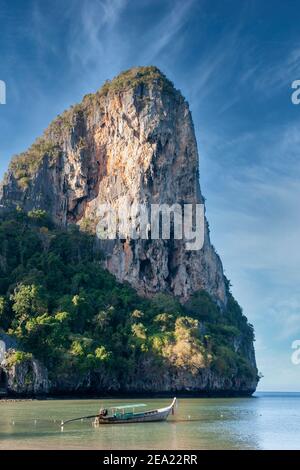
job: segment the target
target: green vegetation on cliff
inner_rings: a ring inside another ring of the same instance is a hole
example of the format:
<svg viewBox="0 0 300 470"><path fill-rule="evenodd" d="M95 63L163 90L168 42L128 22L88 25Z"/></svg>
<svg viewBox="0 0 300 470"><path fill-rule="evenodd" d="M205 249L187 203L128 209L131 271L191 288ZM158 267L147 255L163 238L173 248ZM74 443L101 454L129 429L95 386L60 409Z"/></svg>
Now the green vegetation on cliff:
<svg viewBox="0 0 300 470"><path fill-rule="evenodd" d="M10 169L14 175L15 179L18 181L18 185L23 189L24 189L29 185L31 177L38 169L44 157L47 156L50 161L55 159L58 156L59 152L58 146L46 138L46 136L43 136L35 141L32 145L27 151L22 153L18 155L13 158L10 164Z"/></svg>
<svg viewBox="0 0 300 470"><path fill-rule="evenodd" d="M107 92L117 93L125 91L131 88L135 88L139 86L145 86L151 83L152 84L154 83L161 87L165 92L174 93L175 89L173 84L157 67L153 66L146 66L142 67L135 67L121 73L111 81L106 81L104 85L100 89L98 93L99 95L103 95L109 93Z"/></svg>
<svg viewBox="0 0 300 470"><path fill-rule="evenodd" d="M113 276L101 267L101 254L95 247L94 238L72 226L65 230L55 228L45 213L39 209L26 214L19 210L0 217L0 329L17 338L22 352L13 356L11 360L17 362L32 354L46 365L51 375L72 373L83 374L88 370L96 371L104 368L120 377L132 375L138 360L149 357L159 365L168 364L172 367L189 369L193 374L203 367L209 367L221 376L247 378L255 378L256 372L246 353L253 339L253 330L229 292L228 310L222 313L206 292L202 291L195 294L186 305L182 306L175 298L164 294L159 294L151 300L139 297L133 289L125 284L119 284Z"/></svg>

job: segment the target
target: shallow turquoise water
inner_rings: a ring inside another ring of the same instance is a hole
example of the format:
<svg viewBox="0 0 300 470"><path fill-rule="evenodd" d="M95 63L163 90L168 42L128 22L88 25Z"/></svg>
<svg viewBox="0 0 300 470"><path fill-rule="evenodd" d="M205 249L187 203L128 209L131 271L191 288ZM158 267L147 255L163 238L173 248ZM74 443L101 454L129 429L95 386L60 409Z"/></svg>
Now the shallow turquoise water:
<svg viewBox="0 0 300 470"><path fill-rule="evenodd" d="M92 427L91 420L80 421L66 425L62 433L60 429L60 420L96 413L100 406L108 406L131 402L131 400L54 400L11 402L0 402L0 449L156 449L300 449L300 394L269 394L263 393L251 398L231 399L179 399L176 414L163 423L153 423L118 425L108 425L97 428ZM171 399L141 399L152 408L168 404ZM131 403L137 403L136 399Z"/></svg>

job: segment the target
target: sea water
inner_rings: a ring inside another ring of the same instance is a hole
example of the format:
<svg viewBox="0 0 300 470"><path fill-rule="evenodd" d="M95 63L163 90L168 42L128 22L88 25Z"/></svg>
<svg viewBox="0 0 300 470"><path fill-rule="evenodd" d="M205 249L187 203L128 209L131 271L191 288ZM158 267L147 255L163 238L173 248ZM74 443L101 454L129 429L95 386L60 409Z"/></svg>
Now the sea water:
<svg viewBox="0 0 300 470"><path fill-rule="evenodd" d="M68 424L61 430L61 420L88 415L96 414L100 408L127 403L135 403L140 400L116 399L46 400L20 401L0 401L0 449L104 449L108 450L119 449L235 449L300 449L300 393L258 393L250 398L215 399L179 398L178 407L173 417L171 414L167 422L111 425L93 427L91 419ZM149 409L165 406L170 403L171 399L143 399Z"/></svg>

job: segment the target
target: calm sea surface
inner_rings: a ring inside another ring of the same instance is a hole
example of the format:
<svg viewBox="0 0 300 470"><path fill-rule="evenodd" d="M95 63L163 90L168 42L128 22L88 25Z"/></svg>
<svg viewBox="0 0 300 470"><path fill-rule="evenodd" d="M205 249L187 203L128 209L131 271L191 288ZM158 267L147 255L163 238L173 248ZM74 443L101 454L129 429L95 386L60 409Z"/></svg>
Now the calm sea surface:
<svg viewBox="0 0 300 470"><path fill-rule="evenodd" d="M59 425L61 420L96 413L101 405L107 407L114 405L140 401L138 400L46 400L42 401L0 402L0 449L163 449L300 449L300 394L257 393L255 397L236 399L179 399L175 416L170 416L168 422L120 425L110 425L94 428L89 420L67 424L62 432ZM144 399L149 408L161 407L169 403L170 399Z"/></svg>

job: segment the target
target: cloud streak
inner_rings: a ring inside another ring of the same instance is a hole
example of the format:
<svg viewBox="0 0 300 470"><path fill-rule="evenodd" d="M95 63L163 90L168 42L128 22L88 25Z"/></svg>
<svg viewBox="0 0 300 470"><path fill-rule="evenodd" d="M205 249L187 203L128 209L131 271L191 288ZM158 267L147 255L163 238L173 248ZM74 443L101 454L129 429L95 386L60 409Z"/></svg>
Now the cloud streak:
<svg viewBox="0 0 300 470"><path fill-rule="evenodd" d="M160 56L170 44L172 42L178 40L178 36L182 33L182 28L186 25L190 18L190 14L195 4L195 0L187 0L183 2L180 1L170 2L170 10L163 17L156 26L152 29L144 36L143 41L144 46L141 53L139 54L141 62L148 64L155 62L158 58L161 60ZM176 55L176 50L174 52Z"/></svg>

